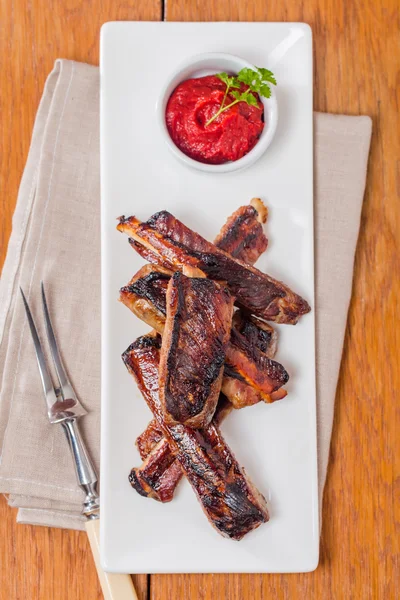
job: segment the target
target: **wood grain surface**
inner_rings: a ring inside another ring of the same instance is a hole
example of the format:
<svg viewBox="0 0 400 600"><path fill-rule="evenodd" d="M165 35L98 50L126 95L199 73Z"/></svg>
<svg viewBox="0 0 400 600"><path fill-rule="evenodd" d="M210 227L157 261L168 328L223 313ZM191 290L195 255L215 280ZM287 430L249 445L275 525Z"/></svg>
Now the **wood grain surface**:
<svg viewBox="0 0 400 600"><path fill-rule="evenodd" d="M399 436L400 342L397 307L400 290L399 276L400 202L400 99L399 70L400 62L399 9L398 0L288 0L281 2L230 0L168 0L164 7L158 0L114 1L1 0L0 133L0 205L1 209L0 242L1 261L5 254L18 187L28 149L32 125L46 77L57 56L98 63L98 33L101 22L122 19L214 20L305 21L313 27L315 70L314 109L347 114L369 114L373 119L373 134L368 177L355 269L354 288L337 397L330 465L324 499L320 565L315 573L294 575L170 575L135 578L141 600L273 600L277 599L388 600L399 597L400 500L399 495ZM85 534L15 524L16 513L0 500L0 599L82 600L102 598Z"/></svg>

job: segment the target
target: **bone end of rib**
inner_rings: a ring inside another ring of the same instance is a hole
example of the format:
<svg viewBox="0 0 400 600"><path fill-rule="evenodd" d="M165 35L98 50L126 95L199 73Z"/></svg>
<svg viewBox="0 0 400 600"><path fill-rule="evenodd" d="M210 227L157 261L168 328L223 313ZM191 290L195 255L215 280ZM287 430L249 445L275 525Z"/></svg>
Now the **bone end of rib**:
<svg viewBox="0 0 400 600"><path fill-rule="evenodd" d="M253 198L250 202L251 206L257 211L258 215L257 220L262 224L266 223L268 215L268 210L267 208L260 198Z"/></svg>

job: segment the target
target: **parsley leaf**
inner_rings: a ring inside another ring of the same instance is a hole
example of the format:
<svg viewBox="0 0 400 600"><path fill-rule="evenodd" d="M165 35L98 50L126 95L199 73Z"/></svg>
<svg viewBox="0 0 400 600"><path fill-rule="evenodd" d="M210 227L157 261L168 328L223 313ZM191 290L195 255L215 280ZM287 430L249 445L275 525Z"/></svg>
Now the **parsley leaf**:
<svg viewBox="0 0 400 600"><path fill-rule="evenodd" d="M245 68L239 71L237 77L231 76L224 72L216 74L216 77L220 79L226 86L225 93L220 107L214 115L205 125L206 128L209 125L223 112L240 102L245 102L251 106L258 106L258 101L252 92L266 98L271 98L271 89L269 84L277 85L276 78L270 70L262 68L255 67L256 70ZM225 107L225 102L229 93L234 100ZM246 90L242 91L236 91L242 89L242 84L248 86Z"/></svg>
<svg viewBox="0 0 400 600"><path fill-rule="evenodd" d="M271 96L271 91L269 83L276 85L276 80L272 72L266 69L256 67L257 71L247 68L242 69L239 73L237 79L242 82L249 86L252 91L257 92L261 96L268 98Z"/></svg>
<svg viewBox="0 0 400 600"><path fill-rule="evenodd" d="M258 93L262 96L268 98L272 97L271 96L271 90L268 84L263 84L261 85L260 85Z"/></svg>
<svg viewBox="0 0 400 600"><path fill-rule="evenodd" d="M244 95L237 91L232 91L231 94L237 101L241 101L243 100L242 96Z"/></svg>
<svg viewBox="0 0 400 600"><path fill-rule="evenodd" d="M232 79L226 72L222 72L215 75L215 76L228 86L230 85L230 84L229 80Z"/></svg>
<svg viewBox="0 0 400 600"><path fill-rule="evenodd" d="M272 72L266 69L261 68L257 67L257 69L260 73L262 77L263 81L267 81L273 84L273 85L277 85L276 79Z"/></svg>
<svg viewBox="0 0 400 600"><path fill-rule="evenodd" d="M251 93L250 92L246 98L247 105L248 104L252 106L258 106L258 101L255 96Z"/></svg>
<svg viewBox="0 0 400 600"><path fill-rule="evenodd" d="M226 84L228 88L232 87L233 88L239 88L241 83L237 81L236 77L232 76L229 76L227 73L224 72L216 74L216 77L220 79L222 82Z"/></svg>
<svg viewBox="0 0 400 600"><path fill-rule="evenodd" d="M247 68L243 68L239 73L237 77L238 80L244 83L250 87L254 86L257 79L259 77L257 73L251 69Z"/></svg>

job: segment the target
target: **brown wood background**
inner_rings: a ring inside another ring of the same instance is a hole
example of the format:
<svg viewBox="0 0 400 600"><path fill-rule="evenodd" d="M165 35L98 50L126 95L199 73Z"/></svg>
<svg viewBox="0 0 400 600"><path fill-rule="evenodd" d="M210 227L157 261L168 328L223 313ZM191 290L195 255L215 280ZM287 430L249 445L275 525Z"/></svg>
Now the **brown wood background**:
<svg viewBox="0 0 400 600"><path fill-rule="evenodd" d="M34 117L47 75L58 56L98 64L99 27L108 20L210 20L305 21L313 27L315 67L315 109L334 113L367 114L373 118L373 135L368 177L355 270L354 288L338 391L330 464L324 499L320 565L315 573L295 575L206 575L140 576L135 578L140 600L276 600L280 599L387 600L399 597L399 523L400 519L399 474L400 453L398 424L399 418L400 367L399 320L396 309L400 298L399 220L400 196L400 40L399 5L397 0L289 0L278 2L234 0L169 0L163 5L161 0L0 0L0 265L5 256L18 187L27 154ZM82 600L102 598L85 534L15 524L16 511L9 509L4 498L0 499L0 599Z"/></svg>

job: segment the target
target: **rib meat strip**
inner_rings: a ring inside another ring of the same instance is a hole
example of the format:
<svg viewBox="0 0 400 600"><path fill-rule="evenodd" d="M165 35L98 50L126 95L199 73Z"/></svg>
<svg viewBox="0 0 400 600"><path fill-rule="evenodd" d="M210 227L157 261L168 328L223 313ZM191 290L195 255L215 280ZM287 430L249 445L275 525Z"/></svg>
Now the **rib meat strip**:
<svg viewBox="0 0 400 600"><path fill-rule="evenodd" d="M256 262L259 257L267 248L268 244L268 240L264 234L262 225L266 222L268 213L267 209L259 198L253 198L249 205L242 206L230 216L218 235L214 241L215 246L247 264L252 265Z"/></svg>
<svg viewBox="0 0 400 600"><path fill-rule="evenodd" d="M209 424L215 412L221 387L226 348L229 341L233 309L233 299L228 290L214 281L204 278L188 277L177 271L169 280L166 297L166 318L162 342L159 376L161 404L163 408L165 423L182 423L195 428L202 428Z"/></svg>
<svg viewBox="0 0 400 600"><path fill-rule="evenodd" d="M183 470L197 497L210 523L224 536L238 541L245 535L269 519L265 498L260 494L240 467L230 449L224 440L217 425L213 422L202 430L195 430L182 424L172 425L165 424L159 393L158 378L159 356L161 341L158 335L147 335L137 339L122 356L128 369L135 378L139 388L163 431L166 440L181 464Z"/></svg>
<svg viewBox="0 0 400 600"><path fill-rule="evenodd" d="M177 270L181 271L187 266L199 269L210 279L225 281L236 300L237 305L261 318L281 323L295 324L301 316L310 310L308 303L282 283L231 256L188 228L167 211L161 211L152 216L147 222L141 222L133 216L127 218L121 217L117 229L125 233L136 242L144 246L153 253L160 256Z"/></svg>

